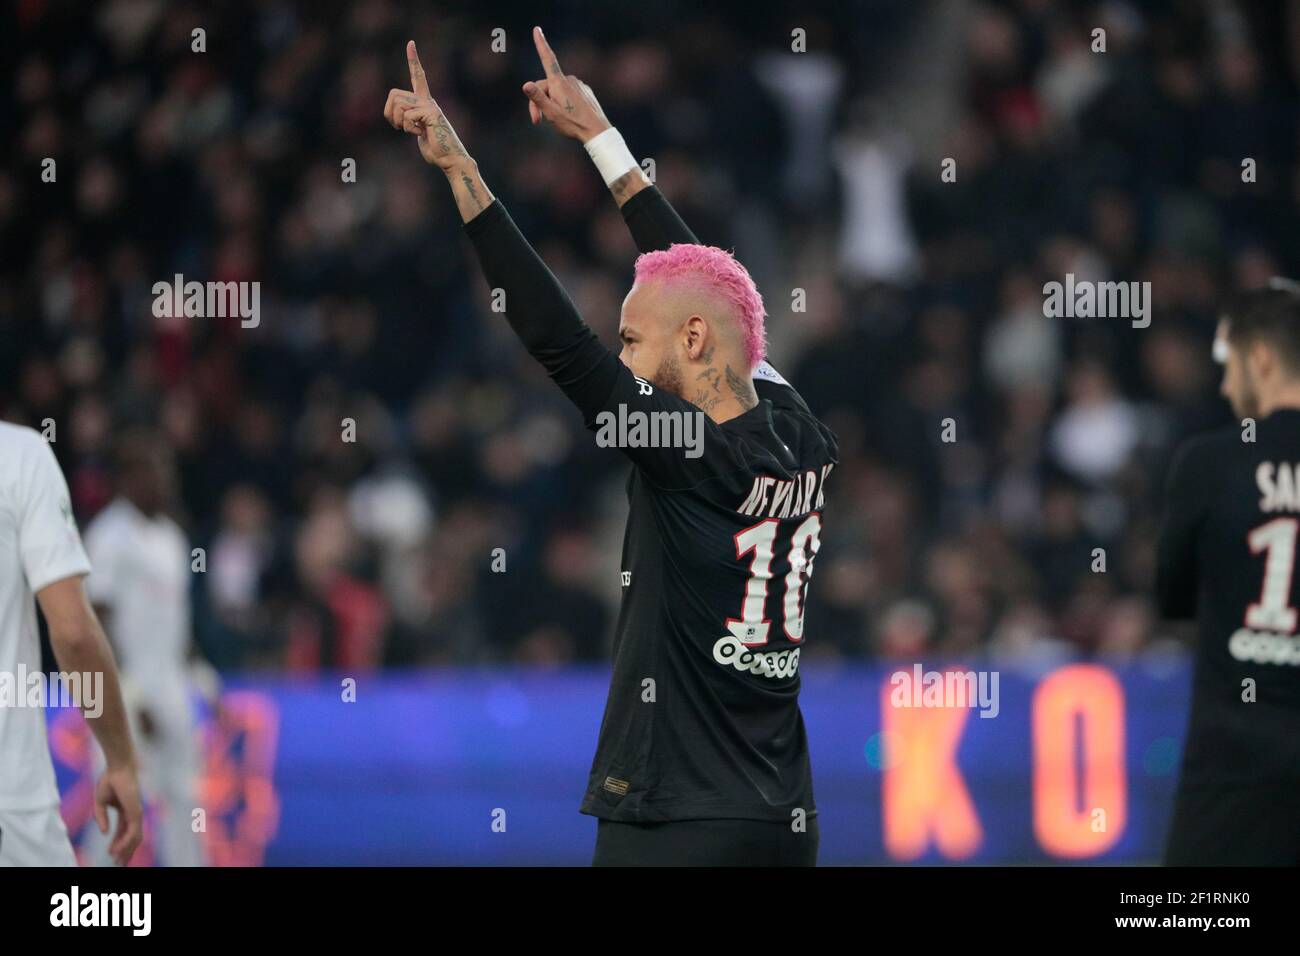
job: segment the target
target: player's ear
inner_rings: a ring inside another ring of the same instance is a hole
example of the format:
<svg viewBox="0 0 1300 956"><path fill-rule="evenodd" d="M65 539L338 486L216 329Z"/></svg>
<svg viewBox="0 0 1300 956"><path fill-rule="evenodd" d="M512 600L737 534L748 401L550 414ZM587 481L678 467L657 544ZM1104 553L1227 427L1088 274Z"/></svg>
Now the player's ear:
<svg viewBox="0 0 1300 956"><path fill-rule="evenodd" d="M697 360L703 352L708 330L707 323L700 315L691 315L684 326L685 336L685 345L688 357L692 360Z"/></svg>
<svg viewBox="0 0 1300 956"><path fill-rule="evenodd" d="M1276 358L1270 345L1266 341L1256 340L1251 345L1247 356L1252 376L1257 380L1270 376L1275 369Z"/></svg>

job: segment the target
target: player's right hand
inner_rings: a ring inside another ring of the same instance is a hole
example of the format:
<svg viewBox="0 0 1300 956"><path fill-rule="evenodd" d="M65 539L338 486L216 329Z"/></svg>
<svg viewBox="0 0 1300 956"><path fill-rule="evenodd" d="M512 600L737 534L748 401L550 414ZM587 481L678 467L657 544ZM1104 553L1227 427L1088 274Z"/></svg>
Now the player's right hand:
<svg viewBox="0 0 1300 956"><path fill-rule="evenodd" d="M408 41L406 52L412 87L411 91L391 89L384 110L385 119L395 128L417 136L420 152L425 161L448 173L472 161L456 133L431 95L424 70L421 64L414 41Z"/></svg>
<svg viewBox="0 0 1300 956"><path fill-rule="evenodd" d="M143 808L137 776L134 767L109 767L97 782L94 793L94 816L101 833L107 835L109 831L108 807L114 807L118 812L117 828L109 847L109 853L118 865L126 866L142 841L143 835Z"/></svg>
<svg viewBox="0 0 1300 956"><path fill-rule="evenodd" d="M564 74L540 27L534 27L533 38L546 75L544 79L524 83L523 90L529 101L530 118L535 126L544 119L563 135L585 143L611 126L589 85L576 77Z"/></svg>

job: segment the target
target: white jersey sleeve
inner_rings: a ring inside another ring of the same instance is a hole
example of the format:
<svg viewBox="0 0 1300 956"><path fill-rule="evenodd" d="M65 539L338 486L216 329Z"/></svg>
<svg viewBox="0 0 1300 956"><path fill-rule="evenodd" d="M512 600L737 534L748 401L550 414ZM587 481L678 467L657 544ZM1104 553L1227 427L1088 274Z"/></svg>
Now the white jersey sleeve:
<svg viewBox="0 0 1300 956"><path fill-rule="evenodd" d="M82 544L73 513L67 484L51 448L39 435L34 435L27 447L16 490L18 499L18 539L21 564L30 590L34 593L62 579L90 574L90 564Z"/></svg>

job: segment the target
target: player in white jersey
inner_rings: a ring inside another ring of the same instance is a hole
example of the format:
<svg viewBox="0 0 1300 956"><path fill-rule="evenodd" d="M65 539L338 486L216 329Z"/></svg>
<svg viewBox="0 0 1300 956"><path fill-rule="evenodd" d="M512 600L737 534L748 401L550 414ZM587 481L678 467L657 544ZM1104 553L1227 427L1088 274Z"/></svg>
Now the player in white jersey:
<svg viewBox="0 0 1300 956"><path fill-rule="evenodd" d="M142 813L135 758L117 673L110 646L82 588L82 578L91 570L72 513L66 482L49 445L34 430L0 422L0 866L52 866L77 865L59 810L59 796L49 752L43 706L30 706L33 681L40 681L41 667L36 601L47 620L51 644L62 674L93 675L82 685L93 690L78 701L107 759L94 793L95 818L102 835L109 832L108 807L117 808L117 827L108 848L116 862L127 863L142 839Z"/></svg>
<svg viewBox="0 0 1300 956"><path fill-rule="evenodd" d="M192 813L201 803L196 787L202 764L191 702L191 551L185 533L168 512L174 501L176 481L173 460L161 438L146 430L133 430L119 441L116 458L116 498L87 526L86 543L94 569L86 585L91 600L109 629L120 664L134 735L139 747L142 779L147 798L160 801L159 862L169 866L198 866L204 864L200 839L192 826ZM106 863L104 843L92 833L88 842L92 858Z"/></svg>

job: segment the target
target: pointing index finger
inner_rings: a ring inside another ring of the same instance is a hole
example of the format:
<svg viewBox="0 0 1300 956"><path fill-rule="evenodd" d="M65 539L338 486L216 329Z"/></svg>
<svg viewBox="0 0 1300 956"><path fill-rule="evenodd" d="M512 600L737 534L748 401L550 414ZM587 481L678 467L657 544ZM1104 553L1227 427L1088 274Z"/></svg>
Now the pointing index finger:
<svg viewBox="0 0 1300 956"><path fill-rule="evenodd" d="M406 50L413 92L417 95L423 97L429 97L429 89L423 68L418 55L414 40L408 42Z"/></svg>
<svg viewBox="0 0 1300 956"><path fill-rule="evenodd" d="M533 33L536 48L545 71L548 77L562 77L563 73L557 58L546 40L541 28L536 26Z"/></svg>

